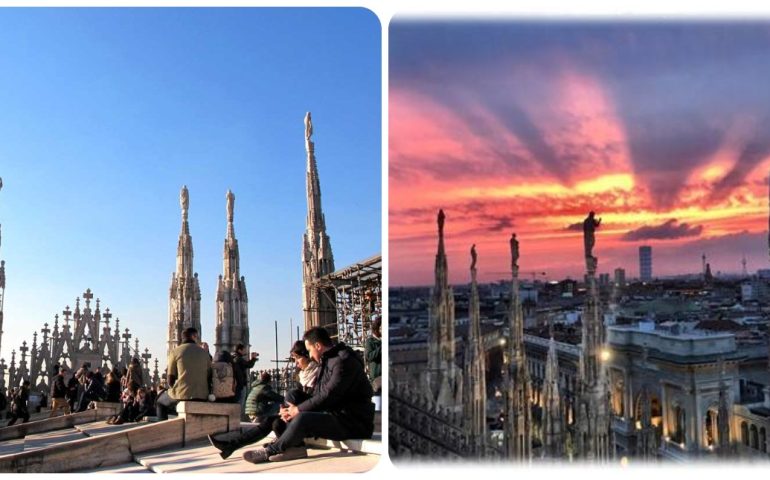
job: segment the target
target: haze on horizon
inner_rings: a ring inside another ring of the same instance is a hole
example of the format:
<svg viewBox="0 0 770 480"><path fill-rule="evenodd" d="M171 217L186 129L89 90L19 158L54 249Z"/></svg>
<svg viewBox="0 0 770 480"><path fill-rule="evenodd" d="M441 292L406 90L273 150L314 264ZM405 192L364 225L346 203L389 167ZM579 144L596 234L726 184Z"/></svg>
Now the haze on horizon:
<svg viewBox="0 0 770 480"><path fill-rule="evenodd" d="M582 278L584 267L581 223L591 209L604 221L597 231L594 253L599 259L598 273L610 273L619 266L626 269L627 278L639 276L638 246L653 246L653 274L665 276L701 272L701 254L706 253L713 272L739 273L744 254L749 272L768 267L768 172L770 168L770 90L764 87L770 75L770 22L625 22L509 21L501 22L403 21L396 17L390 27L389 279L391 285L431 285L437 242L436 212L442 207L446 214L445 234L451 283L468 283L469 246L477 244L479 280L485 282L506 278L510 262L508 240L513 231L520 240L522 278L530 271L545 271L549 279Z"/></svg>

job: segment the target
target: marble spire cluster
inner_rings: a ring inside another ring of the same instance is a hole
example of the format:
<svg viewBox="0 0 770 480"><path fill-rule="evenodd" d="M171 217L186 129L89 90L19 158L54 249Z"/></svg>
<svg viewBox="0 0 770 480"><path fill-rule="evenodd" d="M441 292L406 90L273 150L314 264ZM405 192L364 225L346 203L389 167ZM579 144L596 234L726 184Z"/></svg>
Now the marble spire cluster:
<svg viewBox="0 0 770 480"><path fill-rule="evenodd" d="M216 297L216 315L215 348L217 354L222 351L234 352L237 345L242 343L249 351L248 297L244 277L240 275L238 242L235 237L233 221L235 196L229 189L226 196L227 226L227 234L224 242L223 263L223 274L219 276Z"/></svg>
<svg viewBox="0 0 770 480"><path fill-rule="evenodd" d="M305 142L307 157L306 179L307 209L306 229L303 239L302 261L303 267L303 294L302 301L305 330L319 325L329 330L332 337L337 337L337 315L335 305L335 293L334 288L319 286L318 281L335 270L331 243L326 230L325 218L322 210L320 181L315 156L314 143L311 139L313 133L312 114L308 112L305 117Z"/></svg>
<svg viewBox="0 0 770 480"><path fill-rule="evenodd" d="M119 318L115 318L114 327L110 323L113 316L109 308L102 309L100 300L95 297L91 290L87 289L82 296L75 299L74 310L67 305L61 313L54 316L52 329L47 322L39 332L34 331L31 344L24 340L19 348L18 363L16 350L12 351L10 364L6 365L4 360L0 361L0 387L5 387L6 371L8 380L7 387L18 387L23 380L29 380L34 389L40 392L48 392L50 388L50 373L55 365L65 366L74 371L88 361L93 368L100 368L104 374L113 368L127 366L132 358L138 358L143 366L146 385L158 385L157 367L155 374L151 379L149 368L149 361L152 357L147 347L141 354L138 339L134 338L134 345L130 341L133 336L128 327L121 331Z"/></svg>
<svg viewBox="0 0 770 480"><path fill-rule="evenodd" d="M223 273L218 277L216 296L216 312L214 341L215 353L226 351L233 353L240 342L249 350L248 298L244 276L240 274L240 260L239 249L234 227L234 210L235 196L229 189L226 195L226 212L227 226L223 252ZM182 225L178 243L176 269L172 276L170 291L168 335L167 340L167 355L181 343L181 334L184 329L194 327L199 331L199 341L203 338L200 319L200 307L201 295L198 274L194 273L192 239L189 229L189 191L184 185L180 194L180 201L182 213Z"/></svg>

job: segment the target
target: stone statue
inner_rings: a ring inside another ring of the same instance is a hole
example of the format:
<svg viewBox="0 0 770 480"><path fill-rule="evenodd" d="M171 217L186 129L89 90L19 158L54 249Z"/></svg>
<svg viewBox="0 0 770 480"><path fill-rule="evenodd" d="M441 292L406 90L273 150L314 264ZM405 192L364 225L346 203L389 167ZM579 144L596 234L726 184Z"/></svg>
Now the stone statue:
<svg viewBox="0 0 770 480"><path fill-rule="evenodd" d="M312 121L311 116L311 112L307 112L304 120L305 128L305 132L306 140L309 141L313 133Z"/></svg>
<svg viewBox="0 0 770 480"><path fill-rule="evenodd" d="M189 205L189 194L186 185L182 189L180 195L180 202L182 210L183 218L187 218L188 211Z"/></svg>
<svg viewBox="0 0 770 480"><path fill-rule="evenodd" d="M518 239L517 241L515 232L511 237L510 241L511 259L511 263L512 271L515 271L516 274L518 274L519 245Z"/></svg>
<svg viewBox="0 0 770 480"><path fill-rule="evenodd" d="M227 217L229 222L233 222L234 202L234 195L229 189L226 195L227 205Z"/></svg>
<svg viewBox="0 0 770 480"><path fill-rule="evenodd" d="M474 271L477 260L477 255L475 247L475 244L473 244L470 251L472 260L471 266L470 269Z"/></svg>
<svg viewBox="0 0 770 480"><path fill-rule="evenodd" d="M438 221L439 235L443 237L443 232L445 219L445 215L442 208L440 210L438 214Z"/></svg>
<svg viewBox="0 0 770 480"><path fill-rule="evenodd" d="M595 244L595 230L601 225L601 219L595 220L595 211L591 211L583 223L584 239L585 257L588 259L593 259L592 250Z"/></svg>

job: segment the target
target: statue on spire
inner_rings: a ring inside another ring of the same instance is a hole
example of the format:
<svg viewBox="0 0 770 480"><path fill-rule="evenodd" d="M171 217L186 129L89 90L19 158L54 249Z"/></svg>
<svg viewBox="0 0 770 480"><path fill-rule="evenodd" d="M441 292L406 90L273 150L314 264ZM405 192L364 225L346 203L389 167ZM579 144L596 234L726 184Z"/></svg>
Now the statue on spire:
<svg viewBox="0 0 770 480"><path fill-rule="evenodd" d="M188 216L189 202L189 194L186 185L184 185L180 193L180 203L182 211L182 215L185 220Z"/></svg>
<svg viewBox="0 0 770 480"><path fill-rule="evenodd" d="M471 266L471 270L474 270L476 265L477 259L476 246L477 245L473 244L470 251L472 260Z"/></svg>
<svg viewBox="0 0 770 480"><path fill-rule="evenodd" d="M512 271L518 272L519 247L519 243L516 238L516 234L513 233L510 240L511 259L511 265Z"/></svg>
<svg viewBox="0 0 770 480"><path fill-rule="evenodd" d="M437 220L438 222L439 236L443 236L443 232L445 219L445 215L443 211L443 209L440 209Z"/></svg>
<svg viewBox="0 0 770 480"><path fill-rule="evenodd" d="M234 203L234 195L231 190L228 190L227 195L226 193L227 207L227 216L228 222L232 223L233 221Z"/></svg>
<svg viewBox="0 0 770 480"><path fill-rule="evenodd" d="M601 225L601 219L595 219L595 212L591 210L583 223L584 241L585 257L589 273L595 272L597 263L597 259L593 256L592 251L595 244L595 230Z"/></svg>
<svg viewBox="0 0 770 480"><path fill-rule="evenodd" d="M313 129L311 116L311 112L307 112L305 117L304 119L305 129L305 133L306 141L308 141L309 142L311 137L313 133Z"/></svg>

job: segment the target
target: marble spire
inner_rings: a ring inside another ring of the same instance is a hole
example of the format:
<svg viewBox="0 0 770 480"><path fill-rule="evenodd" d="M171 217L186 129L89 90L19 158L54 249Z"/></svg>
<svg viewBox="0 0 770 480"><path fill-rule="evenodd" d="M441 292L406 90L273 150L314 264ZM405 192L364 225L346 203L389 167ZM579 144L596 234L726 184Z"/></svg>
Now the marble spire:
<svg viewBox="0 0 770 480"><path fill-rule="evenodd" d="M477 259L475 244L471 249L471 291L469 305L470 328L465 353L466 362L465 369L466 387L464 391L466 395L465 402L465 417L468 423L468 432L471 447L475 456L481 457L485 455L487 444L487 434L486 411L487 404L486 393L486 362L480 320L480 305L478 288L476 263Z"/></svg>
<svg viewBox="0 0 770 480"><path fill-rule="evenodd" d="M333 288L319 286L315 284L323 277L335 271L334 261L330 239L326 231L325 219L321 204L321 194L320 181L315 156L314 143L311 139L313 132L313 127L310 111L305 115L305 142L307 157L306 184L307 206L306 230L303 239L302 261L303 265L303 307L305 330L317 326L324 326L334 338L337 334L337 321L335 303L335 292Z"/></svg>
<svg viewBox="0 0 770 480"><path fill-rule="evenodd" d="M512 284L508 318L509 320L509 338L507 344L507 372L510 379L507 383L506 407L507 437L507 453L510 458L518 461L529 462L532 457L532 419L530 403L531 393L531 382L527 366L523 335L523 314L520 297L519 286L519 243L514 233L510 239Z"/></svg>
<svg viewBox="0 0 770 480"><path fill-rule="evenodd" d="M215 350L217 354L222 351L234 352L237 344L242 343L249 351L248 299L244 277L240 275L238 242L235 237L234 226L234 208L235 196L229 189L226 195L227 230L224 243L223 262L223 274L219 276L216 297Z"/></svg>
<svg viewBox="0 0 770 480"><path fill-rule="evenodd" d="M193 268L193 253L192 238L189 231L188 217L189 207L189 193L187 187L183 186L180 195L180 202L182 214L182 223L178 243L176 266L176 270L173 274L170 289L168 334L167 339L167 354L181 343L181 333L185 328L193 327L199 331L199 339L203 338L200 322L200 303L201 297L198 277Z"/></svg>

